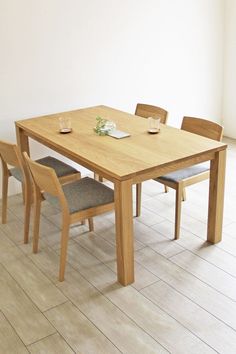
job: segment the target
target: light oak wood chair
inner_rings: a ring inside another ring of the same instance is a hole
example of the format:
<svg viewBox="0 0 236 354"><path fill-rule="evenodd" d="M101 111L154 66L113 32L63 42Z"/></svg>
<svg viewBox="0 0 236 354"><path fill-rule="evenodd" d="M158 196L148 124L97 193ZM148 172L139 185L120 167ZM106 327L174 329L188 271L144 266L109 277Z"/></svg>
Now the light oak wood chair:
<svg viewBox="0 0 236 354"><path fill-rule="evenodd" d="M160 120L162 124L166 124L167 123L168 113L166 110L160 107L147 104L138 103L136 106L135 115L145 118L151 117L156 118L160 118ZM142 183L136 184L136 217L140 216L141 212L141 198L142 184L140 184ZM166 185L165 188L165 192L167 192L168 191Z"/></svg>
<svg viewBox="0 0 236 354"><path fill-rule="evenodd" d="M145 118L151 117L156 118L160 118L162 124L166 124L167 123L168 113L166 110L160 107L147 104L138 103L136 106L135 113L135 115Z"/></svg>
<svg viewBox="0 0 236 354"><path fill-rule="evenodd" d="M179 238L180 231L181 211L181 205L183 198L183 192L185 189L185 187L192 185L209 178L209 167L203 164L199 164L183 169L175 171L166 175L156 178L155 180L160 183L171 188L175 189L176 193L175 212L175 239ZM222 139L223 131L223 127L216 123L204 119L191 117L184 117L182 122L181 129L187 131L191 133L197 134L211 139L219 141Z"/></svg>
<svg viewBox="0 0 236 354"><path fill-rule="evenodd" d="M60 184L55 172L52 168L46 167L30 159L25 152L23 154L31 172L34 186L34 221L33 244L33 252L37 253L38 249L39 233L40 213L42 196L55 207L60 209L62 214L61 250L60 259L59 281L63 281L65 272L67 249L70 225L74 223L88 218L91 222L91 218L100 214L110 211L114 209L114 194L113 190L99 182L91 178L87 177L81 179L64 185ZM90 223L90 231L94 228Z"/></svg>
<svg viewBox="0 0 236 354"><path fill-rule="evenodd" d="M32 184L29 172L26 167L20 151L17 145L9 143L4 141L0 141L0 157L2 165L2 222L3 224L7 223L7 211L8 189L8 181L11 176L15 177L18 181L22 183L23 187L23 197L25 205L24 216L24 243L28 243L29 234L30 214L31 205L32 199ZM81 178L81 173L71 166L51 156L47 156L36 161L41 164L47 166L52 167L59 178L61 183L65 183L72 180L77 180Z"/></svg>

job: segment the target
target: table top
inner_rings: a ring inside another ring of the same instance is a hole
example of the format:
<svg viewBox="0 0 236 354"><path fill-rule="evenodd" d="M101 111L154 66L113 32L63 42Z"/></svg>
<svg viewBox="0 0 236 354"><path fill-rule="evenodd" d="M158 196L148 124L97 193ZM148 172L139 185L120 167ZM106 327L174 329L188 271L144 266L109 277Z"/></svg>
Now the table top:
<svg viewBox="0 0 236 354"><path fill-rule="evenodd" d="M77 110L28 119L22 120L16 122L17 127L22 129L27 135L90 169L103 174L114 179L123 180L133 178L153 170L158 177L158 168L163 175L163 168L166 168L168 173L168 166L172 166L172 170L183 166L191 165L194 157L195 163L209 159L209 153L214 153L218 151L226 149L227 145L207 138L165 125L161 125L161 133L153 135L147 133L147 120L143 118L108 107L104 106L96 106ZM119 140L109 136L99 136L93 131L96 121L97 116L114 121L118 129L129 133L131 136ZM72 132L68 134L60 134L58 119L61 116L67 116L71 118L72 128ZM177 168L173 168L175 164Z"/></svg>

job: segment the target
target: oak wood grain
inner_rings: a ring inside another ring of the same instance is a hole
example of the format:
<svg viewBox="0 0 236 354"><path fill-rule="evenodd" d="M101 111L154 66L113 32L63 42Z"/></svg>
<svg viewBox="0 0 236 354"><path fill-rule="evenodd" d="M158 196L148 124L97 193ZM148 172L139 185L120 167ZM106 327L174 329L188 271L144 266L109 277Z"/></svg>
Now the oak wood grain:
<svg viewBox="0 0 236 354"><path fill-rule="evenodd" d="M177 168L183 161L209 153L225 149L226 145L194 134L168 126L161 125L161 133L156 135L151 135L147 133L147 124L146 119L111 108L103 106L97 106L63 113L29 119L16 122L17 130L21 131L57 151L77 162L109 179L117 179L121 180L135 177L150 169L164 166L168 167L175 163ZM104 118L112 120L116 123L117 129L125 131L131 134L130 138L121 139L117 139L107 136L98 136L93 130L98 114ZM72 133L63 135L59 133L58 123L58 119L61 115L70 117L73 129ZM23 139L21 133L20 144ZM24 140L23 150L26 144Z"/></svg>

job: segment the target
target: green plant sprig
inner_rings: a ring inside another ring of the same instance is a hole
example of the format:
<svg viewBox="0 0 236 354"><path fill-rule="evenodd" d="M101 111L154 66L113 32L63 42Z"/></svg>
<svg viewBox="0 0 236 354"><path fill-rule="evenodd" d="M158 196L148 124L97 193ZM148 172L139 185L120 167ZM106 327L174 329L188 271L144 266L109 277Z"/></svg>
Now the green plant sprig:
<svg viewBox="0 0 236 354"><path fill-rule="evenodd" d="M96 119L97 122L95 127L94 130L97 134L101 136L103 135L107 135L108 133L108 131L104 130L106 124L108 120L103 118L99 116L97 116Z"/></svg>

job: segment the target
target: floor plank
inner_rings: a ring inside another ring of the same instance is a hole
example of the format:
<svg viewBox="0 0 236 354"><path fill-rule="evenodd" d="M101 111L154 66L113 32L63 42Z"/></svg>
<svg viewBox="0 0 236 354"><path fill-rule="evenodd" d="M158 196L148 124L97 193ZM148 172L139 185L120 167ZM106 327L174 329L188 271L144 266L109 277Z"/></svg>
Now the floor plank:
<svg viewBox="0 0 236 354"><path fill-rule="evenodd" d="M216 317L236 330L236 304L234 301L220 293L204 282L203 282L185 270L155 253L153 250L146 248L136 253L136 260L151 271L166 283L185 296L209 312Z"/></svg>
<svg viewBox="0 0 236 354"><path fill-rule="evenodd" d="M11 324L14 329L26 346L31 343L41 339L51 334L55 333L55 329L51 325L44 316L33 303L25 294L12 277L6 272L4 268L0 264L0 281L1 285L0 290L0 309Z"/></svg>
<svg viewBox="0 0 236 354"><path fill-rule="evenodd" d="M207 344L218 352L232 354L236 352L236 332L227 326L208 312L175 290L164 282L160 281L142 290L142 293L154 303L158 305L163 310L175 317L178 321L180 323L194 333Z"/></svg>
<svg viewBox="0 0 236 354"><path fill-rule="evenodd" d="M137 290L131 287L123 287L119 284L114 283L113 286L109 280L112 276L111 272L103 265L99 265L88 272L86 268L80 270L83 275L94 285L115 305L126 314L147 333L157 341L166 349L171 352L182 353L198 353L203 351L205 353L212 353L215 352L187 329L174 319L141 295ZM168 327L168 336L166 336L166 330Z"/></svg>
<svg viewBox="0 0 236 354"><path fill-rule="evenodd" d="M83 353L95 353L99 354L106 353L119 353L116 347L94 326L83 314L79 309L69 302L58 306L50 310L45 313L46 317L50 320L57 329L60 334L64 337L67 342L76 352L79 351Z"/></svg>
<svg viewBox="0 0 236 354"><path fill-rule="evenodd" d="M75 353L66 342L60 335L56 333L56 334L52 335L33 344L28 346L28 349L31 354L61 354L59 353L67 354L71 354ZM79 354L78 350L76 353Z"/></svg>
<svg viewBox="0 0 236 354"><path fill-rule="evenodd" d="M77 272L70 272L66 280L58 285L65 295L85 314L87 318L97 326L112 342L123 353L168 353L165 349L150 336L138 326L127 316L121 311L97 290Z"/></svg>
<svg viewBox="0 0 236 354"><path fill-rule="evenodd" d="M0 353L22 354L24 354L28 353L28 351L16 333L2 313L0 311Z"/></svg>
<svg viewBox="0 0 236 354"><path fill-rule="evenodd" d="M236 301L236 278L231 275L226 273L222 270L206 261L205 260L186 250L179 254L170 258L172 262L176 263L179 266L184 269L223 294L228 297L235 301ZM212 246L210 245L207 247L211 248Z"/></svg>
<svg viewBox="0 0 236 354"><path fill-rule="evenodd" d="M52 284L49 280L32 262L29 258L23 258L12 263L7 266L8 271L11 275L27 294L40 310L43 312L52 307L54 307L67 301L66 297Z"/></svg>

